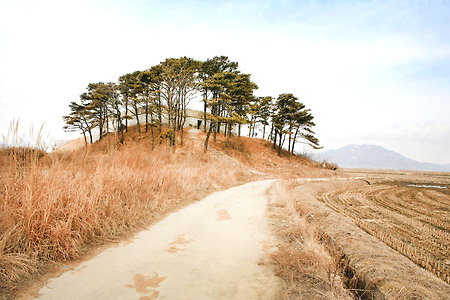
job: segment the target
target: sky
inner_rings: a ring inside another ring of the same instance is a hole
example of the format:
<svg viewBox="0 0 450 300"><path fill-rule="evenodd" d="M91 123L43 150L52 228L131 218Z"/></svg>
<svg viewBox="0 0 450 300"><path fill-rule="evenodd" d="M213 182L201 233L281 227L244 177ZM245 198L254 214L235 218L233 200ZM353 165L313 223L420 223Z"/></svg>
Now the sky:
<svg viewBox="0 0 450 300"><path fill-rule="evenodd" d="M237 63L241 72L251 74L252 79L260 88L254 92L258 96L277 96L282 93L292 93L312 111L316 125L314 129L324 150L335 149L350 144L376 144L422 162L450 164L450 1L345 1L278 1L256 0L252 1L90 0L69 1L51 0L0 0L0 136L7 138L11 122L19 120L20 135L25 142L43 126L42 136L47 144L75 138L78 134L64 132L62 116L69 114L69 102L78 100L89 83L115 81L122 75L154 66L168 58L186 56L201 60L224 54ZM202 106L193 102L193 108Z"/></svg>

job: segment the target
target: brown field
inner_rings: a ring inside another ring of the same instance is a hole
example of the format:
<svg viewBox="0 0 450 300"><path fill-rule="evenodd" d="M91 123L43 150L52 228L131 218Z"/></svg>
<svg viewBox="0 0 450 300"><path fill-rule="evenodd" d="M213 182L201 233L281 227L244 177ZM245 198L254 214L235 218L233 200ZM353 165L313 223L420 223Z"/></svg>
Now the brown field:
<svg viewBox="0 0 450 300"><path fill-rule="evenodd" d="M449 198L450 174L436 173L385 171L344 170L341 178L331 178L327 180L288 180L276 182L270 191L269 213L274 231L280 240L277 250L272 256L272 263L277 275L284 279L283 292L279 299L342 299L347 297L344 290L353 292L353 297L360 299L447 299L450 294L449 275Z"/></svg>
<svg viewBox="0 0 450 300"><path fill-rule="evenodd" d="M384 172L366 171L366 180L372 184L358 187L346 188L324 193L321 198L328 206L340 213L353 219L360 228L379 239L395 250L450 284L450 174L440 173L406 172ZM356 171L346 171L351 174ZM382 175L385 180L379 180Z"/></svg>

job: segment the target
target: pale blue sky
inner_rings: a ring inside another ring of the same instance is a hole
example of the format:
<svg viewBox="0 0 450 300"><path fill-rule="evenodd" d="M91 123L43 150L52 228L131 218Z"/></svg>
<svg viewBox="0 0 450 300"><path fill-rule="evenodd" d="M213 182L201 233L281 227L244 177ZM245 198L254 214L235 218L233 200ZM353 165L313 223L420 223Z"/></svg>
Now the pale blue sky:
<svg viewBox="0 0 450 300"><path fill-rule="evenodd" d="M68 114L68 104L79 96L90 82L113 81L125 73L145 69L170 57L188 56L202 60L218 55L225 55L238 62L241 70L252 75L252 79L260 87L255 94L276 96L284 92L292 92L311 109L316 121L316 133L326 150L350 144L377 144L420 161L450 164L450 1L143 1L107 1L93 0L71 1L44 0L38 1L0 0L0 133L6 135L11 118L20 118L23 131L27 132L30 122L37 129L44 121L49 139L70 139L73 135L62 132L62 115Z"/></svg>

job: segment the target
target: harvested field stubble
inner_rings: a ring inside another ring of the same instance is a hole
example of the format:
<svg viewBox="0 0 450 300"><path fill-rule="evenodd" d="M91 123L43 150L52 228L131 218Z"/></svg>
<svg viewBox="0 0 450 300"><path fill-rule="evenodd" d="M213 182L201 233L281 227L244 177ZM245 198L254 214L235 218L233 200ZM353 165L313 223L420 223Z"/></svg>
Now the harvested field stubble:
<svg viewBox="0 0 450 300"><path fill-rule="evenodd" d="M322 198L325 203L340 213L354 219L357 225L364 230L382 241L395 250L409 258L418 265L433 273L450 284L450 196L447 189L434 188L420 188L408 183L395 181L375 184L370 186L357 187L325 193Z"/></svg>
<svg viewBox="0 0 450 300"><path fill-rule="evenodd" d="M309 214L313 216L322 232L326 233L325 237L327 241L341 250L346 260L344 271L347 276L346 285L357 292L358 297L366 299L446 299L450 293L450 286L442 280L431 273L423 269L376 238L372 236L357 226L355 221L333 210L320 201L321 195L338 190L343 194L354 189L360 189L373 186L367 184L367 180L341 180L339 181L300 183L293 189L296 201L309 208ZM350 209L357 204L347 204Z"/></svg>

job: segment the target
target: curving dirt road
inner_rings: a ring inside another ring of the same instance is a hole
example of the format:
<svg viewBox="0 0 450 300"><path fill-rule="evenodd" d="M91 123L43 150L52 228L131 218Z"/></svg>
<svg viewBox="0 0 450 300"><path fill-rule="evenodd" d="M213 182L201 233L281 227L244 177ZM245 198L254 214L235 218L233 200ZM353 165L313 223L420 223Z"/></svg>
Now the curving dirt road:
<svg viewBox="0 0 450 300"><path fill-rule="evenodd" d="M268 226L266 213L267 205L265 193L273 181L267 180L247 184L212 194L201 201L170 215L166 219L137 235L134 240L106 250L95 257L58 277L50 280L39 292L38 299L232 299L270 299L275 297L280 286L278 278L273 275L271 268L261 263L273 242Z"/></svg>

